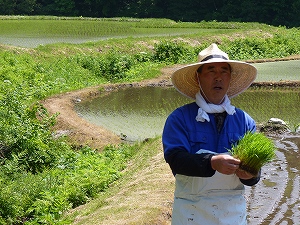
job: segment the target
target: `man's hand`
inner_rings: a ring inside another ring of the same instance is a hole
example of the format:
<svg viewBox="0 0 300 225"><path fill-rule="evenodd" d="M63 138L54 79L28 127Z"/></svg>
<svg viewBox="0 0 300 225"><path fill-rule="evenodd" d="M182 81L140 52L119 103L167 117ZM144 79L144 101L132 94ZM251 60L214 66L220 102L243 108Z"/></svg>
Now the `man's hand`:
<svg viewBox="0 0 300 225"><path fill-rule="evenodd" d="M236 173L237 169L239 168L240 160L237 159L227 154L220 154L212 156L211 160L211 164L212 168L213 169L223 174L229 175L232 174Z"/></svg>

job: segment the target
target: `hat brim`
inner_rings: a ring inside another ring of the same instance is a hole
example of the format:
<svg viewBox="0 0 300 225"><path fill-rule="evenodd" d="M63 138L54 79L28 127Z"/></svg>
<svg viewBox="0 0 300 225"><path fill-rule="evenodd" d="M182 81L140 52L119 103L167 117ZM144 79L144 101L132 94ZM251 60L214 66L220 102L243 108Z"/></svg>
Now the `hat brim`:
<svg viewBox="0 0 300 225"><path fill-rule="evenodd" d="M204 64L216 62L224 62L228 63L231 67L231 79L228 91L227 92L228 97L230 98L234 97L239 94L246 90L252 83L255 79L257 75L257 69L250 64L245 62L233 60L214 59L208 61L191 64L183 67L175 71L172 75L171 79L174 86L180 93L190 98L195 99L195 95L200 89L198 82L197 76L196 72L199 67Z"/></svg>

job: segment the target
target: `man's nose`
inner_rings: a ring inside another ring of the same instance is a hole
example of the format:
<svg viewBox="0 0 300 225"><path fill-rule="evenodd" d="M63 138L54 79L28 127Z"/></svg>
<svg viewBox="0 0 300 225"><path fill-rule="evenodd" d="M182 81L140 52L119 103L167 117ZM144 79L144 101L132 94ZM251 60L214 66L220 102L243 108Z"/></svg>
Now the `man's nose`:
<svg viewBox="0 0 300 225"><path fill-rule="evenodd" d="M217 72L215 75L215 81L221 81L222 80L222 76L221 72Z"/></svg>

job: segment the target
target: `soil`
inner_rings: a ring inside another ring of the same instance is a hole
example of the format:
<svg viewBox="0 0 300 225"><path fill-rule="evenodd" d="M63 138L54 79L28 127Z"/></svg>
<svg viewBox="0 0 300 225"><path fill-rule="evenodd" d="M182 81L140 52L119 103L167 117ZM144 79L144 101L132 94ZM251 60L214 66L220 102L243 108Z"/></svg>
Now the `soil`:
<svg viewBox="0 0 300 225"><path fill-rule="evenodd" d="M103 85L66 93L59 95L53 96L43 101L42 103L48 110L50 114L59 113L57 120L57 124L54 129L56 135L62 135L67 134L72 141L72 143L79 145L87 144L94 148L101 150L105 145L112 144L116 144L122 142L121 138L109 131L101 127L89 123L80 117L78 115L74 110L74 106L76 102L95 97L100 93L100 89L107 91L128 86L160 86L171 85L170 76L180 65L164 68L160 77L153 79L136 83L112 85ZM144 193L148 190L141 190L148 200L149 199L148 203L151 204L164 205L168 203L168 207L164 207L161 218L157 218L157 222L154 224L170 224L172 193L166 193L166 190L161 190L160 188L152 189L150 188L151 191ZM167 164L163 162L161 152L153 162L152 166L154 166L156 171L161 171L155 174L155 179L160 181L160 187L169 186L171 182L175 181ZM252 84L259 86L300 86L300 80L299 82L258 83ZM113 224L128 224L125 219ZM134 202L142 203L143 199L136 199ZM117 195L114 201L118 204L123 204L115 200L119 198ZM135 197L140 195L131 195ZM134 208L139 207L139 205L134 207ZM150 179L149 177L144 179ZM144 212L138 212L142 214Z"/></svg>

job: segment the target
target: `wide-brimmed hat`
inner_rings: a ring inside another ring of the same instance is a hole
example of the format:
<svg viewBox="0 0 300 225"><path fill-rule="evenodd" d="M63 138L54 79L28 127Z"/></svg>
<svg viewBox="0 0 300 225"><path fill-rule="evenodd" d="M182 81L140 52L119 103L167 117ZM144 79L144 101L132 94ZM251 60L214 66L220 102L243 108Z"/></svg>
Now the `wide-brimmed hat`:
<svg viewBox="0 0 300 225"><path fill-rule="evenodd" d="M196 72L199 67L204 64L218 62L225 62L229 64L231 68L231 78L229 88L227 94L229 98L231 98L241 93L247 89L255 79L257 74L257 69L252 65L248 63L240 61L233 60L229 60L228 55L224 52L220 50L216 44L211 44L209 47L201 51L198 56L198 62L196 63L187 65L175 71L172 75L171 79L174 86L180 93L188 97L195 99L195 95L200 89Z"/></svg>

